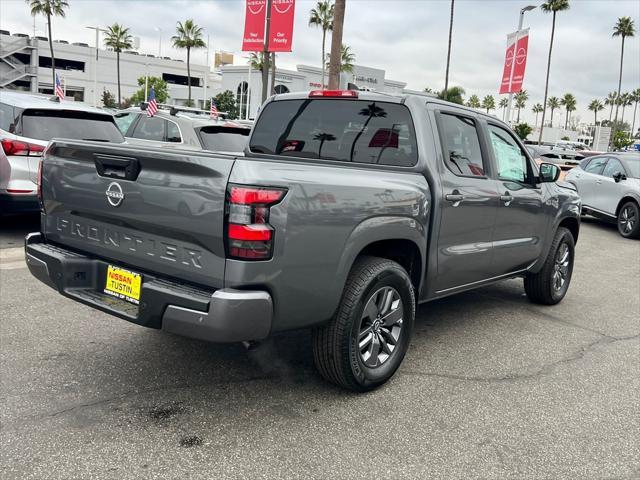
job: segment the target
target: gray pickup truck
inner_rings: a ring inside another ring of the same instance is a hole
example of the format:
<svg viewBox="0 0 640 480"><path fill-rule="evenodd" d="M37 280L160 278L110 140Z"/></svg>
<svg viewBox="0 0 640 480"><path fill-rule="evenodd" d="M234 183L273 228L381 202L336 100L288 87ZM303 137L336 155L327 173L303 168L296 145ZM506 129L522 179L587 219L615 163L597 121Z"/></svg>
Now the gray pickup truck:
<svg viewBox="0 0 640 480"><path fill-rule="evenodd" d="M318 91L274 96L263 106L243 158L205 152L186 152L79 141L54 140L44 154L39 185L42 208L41 231L26 237L26 260L33 275L63 295L133 323L212 342L258 341L282 331L311 327L314 362L327 380L349 389L363 391L377 387L392 377L407 351L418 304L514 277L522 277L530 301L551 305L563 299L570 283L580 222L580 201L576 191L556 182L560 169L550 164L535 165L522 144L502 121L474 110L429 98L350 91Z"/></svg>

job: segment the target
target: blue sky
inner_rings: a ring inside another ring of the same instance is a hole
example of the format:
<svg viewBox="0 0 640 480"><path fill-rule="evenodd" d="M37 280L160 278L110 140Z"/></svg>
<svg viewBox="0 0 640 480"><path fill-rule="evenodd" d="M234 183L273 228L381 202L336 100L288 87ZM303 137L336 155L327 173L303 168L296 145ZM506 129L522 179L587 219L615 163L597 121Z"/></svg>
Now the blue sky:
<svg viewBox="0 0 640 480"><path fill-rule="evenodd" d="M388 78L407 82L410 89L443 88L450 4L448 0L347 0L344 40L353 50L359 64L386 69ZM182 59L184 53L170 50L170 38L177 20L192 18L210 34L215 49L239 52L243 27L244 0L179 1L69 0L70 8L66 19L54 19L54 38L94 43L93 33L84 27L88 25L105 25L118 22L130 27L133 34L141 38L141 52L157 54L159 34L153 27L162 28L163 54ZM593 98L602 98L617 88L620 48L620 39L611 37L613 26L619 16L631 16L640 28L640 2L636 0L571 0L571 10L558 15L549 93L558 97L570 91L578 98L578 115L586 120L592 116L585 108ZM542 1L496 0L456 0L450 84L463 86L468 94L497 94L507 33L516 29L520 7L528 4L539 5ZM530 109L534 102L541 102L552 18L538 9L525 14L525 27L531 27L529 56L525 84L530 97L525 118L532 121ZM278 55L278 65L294 68L296 64L319 64L321 31L307 26L309 10L316 4L311 1L297 0L293 53ZM31 33L32 23L27 4L20 0L1 0L0 5L0 28L16 32ZM640 88L640 35L626 42L623 91ZM45 20L38 18L36 24L38 35L44 34ZM194 54L194 62L204 63L204 51Z"/></svg>

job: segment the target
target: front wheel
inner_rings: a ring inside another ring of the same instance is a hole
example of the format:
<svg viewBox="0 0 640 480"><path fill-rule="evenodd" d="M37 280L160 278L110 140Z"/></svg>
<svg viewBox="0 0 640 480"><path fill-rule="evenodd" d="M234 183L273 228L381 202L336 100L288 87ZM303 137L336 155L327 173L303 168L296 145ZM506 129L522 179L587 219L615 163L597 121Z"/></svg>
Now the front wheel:
<svg viewBox="0 0 640 480"><path fill-rule="evenodd" d="M636 238L640 237L640 210L637 203L633 201L627 201L621 208L618 214L617 221L618 230L621 235L626 238Z"/></svg>
<svg viewBox="0 0 640 480"><path fill-rule="evenodd" d="M538 273L527 275L524 280L525 291L530 301L541 304L552 305L559 303L566 294L571 280L573 268L575 251L575 244L574 239L570 231L563 227L559 227L556 233L549 252L542 269Z"/></svg>
<svg viewBox="0 0 640 480"><path fill-rule="evenodd" d="M408 348L415 316L415 296L411 281L406 271L397 263L386 259L374 257L361 257L356 262L349 275L337 313L328 324L314 330L313 335L314 363L323 377L333 383L353 391L368 391L380 386L392 377L402 361Z"/></svg>

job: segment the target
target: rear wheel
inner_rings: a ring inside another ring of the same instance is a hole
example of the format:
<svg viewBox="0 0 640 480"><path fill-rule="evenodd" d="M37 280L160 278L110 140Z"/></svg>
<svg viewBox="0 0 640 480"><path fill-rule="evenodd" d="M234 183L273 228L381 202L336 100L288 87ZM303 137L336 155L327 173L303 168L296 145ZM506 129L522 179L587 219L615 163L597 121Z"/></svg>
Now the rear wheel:
<svg viewBox="0 0 640 480"><path fill-rule="evenodd" d="M337 313L328 324L314 330L313 339L314 361L321 375L331 382L345 388L357 391L367 391L380 386L392 377L402 361L407 351L415 317L415 299L413 287L406 271L398 264L390 260L374 257L361 257L356 262L349 275Z"/></svg>
<svg viewBox="0 0 640 480"><path fill-rule="evenodd" d="M621 208L618 214L617 221L618 230L621 235L626 238L640 238L640 210L638 204L633 201L627 201Z"/></svg>
<svg viewBox="0 0 640 480"><path fill-rule="evenodd" d="M537 273L526 276L524 280L525 291L529 300L535 303L550 305L559 303L565 296L571 280L574 260L575 246L574 239L570 231L563 227L559 227L557 231L543 268Z"/></svg>

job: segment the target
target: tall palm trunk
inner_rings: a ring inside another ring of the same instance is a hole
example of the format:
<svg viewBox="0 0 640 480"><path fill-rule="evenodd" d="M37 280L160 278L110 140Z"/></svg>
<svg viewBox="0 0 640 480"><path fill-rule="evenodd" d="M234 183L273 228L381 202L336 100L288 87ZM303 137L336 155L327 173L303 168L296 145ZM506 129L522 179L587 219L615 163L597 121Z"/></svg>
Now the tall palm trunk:
<svg viewBox="0 0 640 480"><path fill-rule="evenodd" d="M638 104L637 100L634 105L633 116L633 121L632 123L631 134L633 138L635 131L635 129L636 113Z"/></svg>
<svg viewBox="0 0 640 480"><path fill-rule="evenodd" d="M551 108L550 125L551 128L553 128L553 122L554 108ZM541 129L544 124L544 112L543 110L542 124Z"/></svg>
<svg viewBox="0 0 640 480"><path fill-rule="evenodd" d="M538 120L539 112L536 112L535 126L537 129Z"/></svg>
<svg viewBox="0 0 640 480"><path fill-rule="evenodd" d="M568 126L569 116L570 113L568 109L566 112L565 126L564 129L566 130Z"/></svg>
<svg viewBox="0 0 640 480"><path fill-rule="evenodd" d="M118 108L121 108L121 92L120 71L120 50L118 49L116 50L117 62L117 75L118 95Z"/></svg>
<svg viewBox="0 0 640 480"><path fill-rule="evenodd" d="M55 96L56 75L55 66L55 62L53 46L52 34L51 19L50 15L47 15L48 27L48 33L50 50L51 58L52 80L53 92Z"/></svg>
<svg viewBox="0 0 640 480"><path fill-rule="evenodd" d="M276 93L275 91L276 73L276 55L274 51L271 55L271 76L272 74L271 83L271 91L272 95Z"/></svg>
<svg viewBox="0 0 640 480"><path fill-rule="evenodd" d="M609 122L611 122L613 114L613 109L614 103L611 103L610 113L609 118Z"/></svg>
<svg viewBox="0 0 640 480"><path fill-rule="evenodd" d="M595 110L594 113L594 127L597 127L597 110Z"/></svg>
<svg viewBox="0 0 640 480"><path fill-rule="evenodd" d="M520 121L520 116L521 108L518 108L517 120L516 124L517 122L519 125Z"/></svg>
<svg viewBox="0 0 640 480"><path fill-rule="evenodd" d="M350 159L349 161L353 162L353 159L355 151L355 147L358 141L364 132L367 128L368 124L373 117L373 115L369 115L369 116L360 130L355 137L350 150Z"/></svg>
<svg viewBox="0 0 640 480"><path fill-rule="evenodd" d="M344 19L346 4L345 6L346 0L336 0L335 5L330 58L329 75L329 89L340 89L341 51Z"/></svg>
<svg viewBox="0 0 640 480"><path fill-rule="evenodd" d="M187 63L188 83L188 100L187 105L191 107L191 86L190 65L190 47L187 47Z"/></svg>
<svg viewBox="0 0 640 480"><path fill-rule="evenodd" d="M325 44L326 40L326 31L323 27L322 46L322 78L321 89L325 89L325 71L326 67L325 62L326 62L325 58L326 54L325 52L326 48Z"/></svg>
<svg viewBox="0 0 640 480"><path fill-rule="evenodd" d="M452 30L454 14L454 0L451 0L450 19L448 45L447 59L445 77L445 85L443 95L443 99L447 101L448 93L449 72L450 66L451 47L452 41Z"/></svg>
<svg viewBox="0 0 640 480"><path fill-rule="evenodd" d="M553 11L552 26L551 36L548 57L546 78L545 85L545 90L543 103L542 122L539 134L538 145L541 145L542 140L547 103L549 82L550 69L553 43L554 39L555 29L556 15L556 11ZM552 109L551 120L552 124L553 113Z"/></svg>
<svg viewBox="0 0 640 480"><path fill-rule="evenodd" d="M621 55L619 75L619 81L617 93L617 97L615 113L614 121L617 121L618 119L619 104L621 89L623 67L624 49L625 39L625 35L622 36ZM612 137L613 139L613 134Z"/></svg>
<svg viewBox="0 0 640 480"><path fill-rule="evenodd" d="M502 120L505 121L506 107L502 107L503 111L502 116Z"/></svg>

